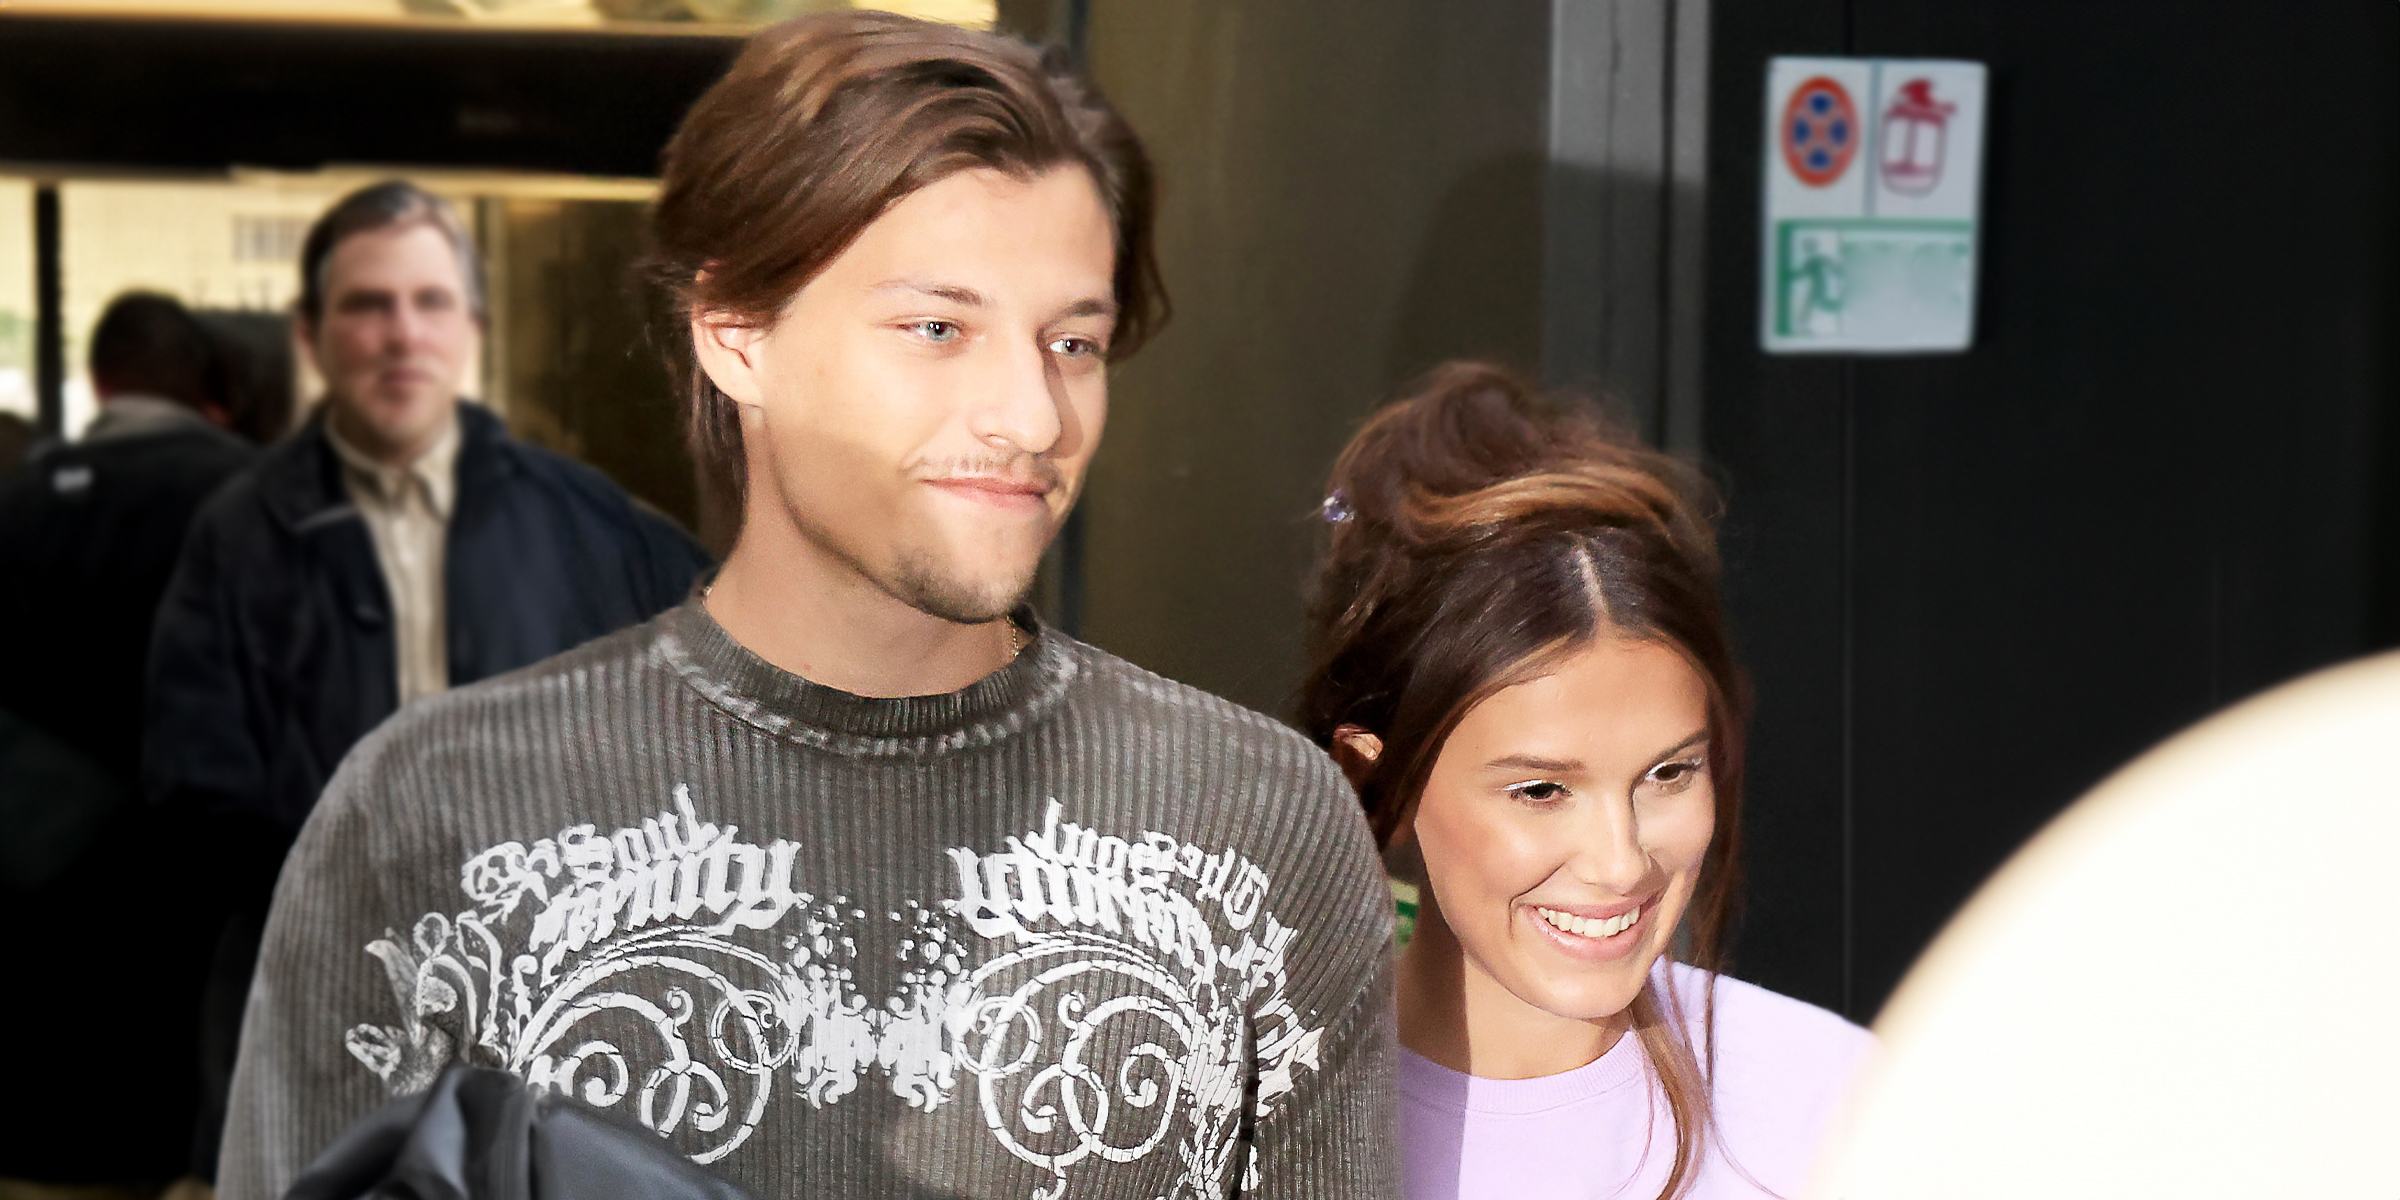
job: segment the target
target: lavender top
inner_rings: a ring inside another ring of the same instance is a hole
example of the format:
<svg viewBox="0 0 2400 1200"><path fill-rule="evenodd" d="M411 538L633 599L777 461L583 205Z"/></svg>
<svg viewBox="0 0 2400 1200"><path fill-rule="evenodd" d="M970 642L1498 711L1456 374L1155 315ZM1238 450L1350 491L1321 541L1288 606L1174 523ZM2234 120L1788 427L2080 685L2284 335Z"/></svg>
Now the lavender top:
<svg viewBox="0 0 2400 1200"><path fill-rule="evenodd" d="M1638 1038L1627 1036L1591 1064L1556 1075L1526 1080L1485 1079L1451 1071L1403 1048L1397 1071L1408 1200L1527 1200L1616 1197L1645 1200L1658 1195L1673 1164L1675 1140L1662 1095L1650 1080ZM1799 1196L1807 1182L1816 1150L1873 1041L1866 1031L1827 1011L1730 978L1720 978L1716 991L1717 1058L1714 1103L1719 1135L1686 1198ZM1702 972L1675 965L1678 991L1696 1005Z"/></svg>

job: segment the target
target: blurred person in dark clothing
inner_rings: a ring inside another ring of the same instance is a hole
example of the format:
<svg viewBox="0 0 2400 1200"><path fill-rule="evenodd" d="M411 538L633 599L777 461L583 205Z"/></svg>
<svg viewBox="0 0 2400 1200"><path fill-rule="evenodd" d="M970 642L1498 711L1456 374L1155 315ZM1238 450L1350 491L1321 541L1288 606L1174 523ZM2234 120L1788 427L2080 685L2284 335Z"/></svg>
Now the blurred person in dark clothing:
<svg viewBox="0 0 2400 1200"><path fill-rule="evenodd" d="M195 522L157 625L151 668L143 786L153 800L204 819L211 836L200 850L240 891L211 971L208 1105L195 1147L197 1173L213 1179L216 1132L259 932L280 860L336 765L353 744L405 703L525 665L655 614L683 600L708 560L688 534L589 467L511 439L494 416L459 395L484 333L483 298L474 248L449 205L412 185L393 181L351 193L317 222L303 244L296 332L328 389L312 419L216 496Z"/></svg>
<svg viewBox="0 0 2400 1200"><path fill-rule="evenodd" d="M0 477L10 473L29 455L40 439L38 427L18 414L0 412Z"/></svg>
<svg viewBox="0 0 2400 1200"><path fill-rule="evenodd" d="M0 487L0 625L10 644L0 663L0 864L12 960L29 973L0 991L0 1022L15 1033L11 1070L37 1086L38 1103L19 1104L0 1143L0 1177L57 1184L110 1185L165 1182L185 1172L198 1085L195 1010L215 931L191 899L207 883L182 850L186 837L176 818L135 802L146 658L153 620L191 518L211 492L255 459L256 450L219 427L225 413L222 364L201 325L171 297L133 292L110 303L91 338L90 372L102 411L80 442L45 447ZM137 955L94 931L141 928ZM29 986L35 972L54 985Z"/></svg>
<svg viewBox="0 0 2400 1200"><path fill-rule="evenodd" d="M0 706L52 732L128 785L135 782L140 740L142 682L152 620L174 568L185 530L202 501L255 457L254 449L224 430L223 369L209 336L181 304L163 295L131 292L110 304L91 337L90 370L101 411L80 442L53 446L36 455L0 492L0 626L19 638L0 677Z"/></svg>

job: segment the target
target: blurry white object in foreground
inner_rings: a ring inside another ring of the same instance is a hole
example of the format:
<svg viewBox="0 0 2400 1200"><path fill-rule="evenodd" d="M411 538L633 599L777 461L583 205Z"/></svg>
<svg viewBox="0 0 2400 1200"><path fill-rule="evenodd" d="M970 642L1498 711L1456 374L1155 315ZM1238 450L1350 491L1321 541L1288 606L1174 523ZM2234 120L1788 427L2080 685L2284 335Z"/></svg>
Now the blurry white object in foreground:
<svg viewBox="0 0 2400 1200"><path fill-rule="evenodd" d="M2400 655L2388 655L2308 677L2218 715L2133 762L2063 814L2011 860L1944 931L1894 995L1876 1026L1885 1054L1857 1096L1847 1139L1829 1146L1814 1194L1824 1200L2127 1197L2400 1197Z"/></svg>

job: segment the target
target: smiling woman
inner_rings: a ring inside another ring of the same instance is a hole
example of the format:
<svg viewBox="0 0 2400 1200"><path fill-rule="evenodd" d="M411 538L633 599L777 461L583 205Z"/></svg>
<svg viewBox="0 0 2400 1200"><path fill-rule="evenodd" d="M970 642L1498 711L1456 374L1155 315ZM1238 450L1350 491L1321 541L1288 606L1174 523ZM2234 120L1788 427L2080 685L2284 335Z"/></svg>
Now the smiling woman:
<svg viewBox="0 0 2400 1200"><path fill-rule="evenodd" d="M1642 447L1589 411L1548 404L1526 381L1492 367L1453 363L1365 425L1336 464L1325 512L1333 532L1312 605L1313 668L1301 701L1306 728L1344 764L1390 857L1426 899L1399 967L1403 1144L1411 1200L1472 1196L1793 1194L1805 1181L1816 1139L1868 1040L1834 1015L1717 975L1738 879L1743 687L1720 612L1710 494L1688 467ZM1664 1124L1673 1144L1653 1148L1653 1130Z"/></svg>

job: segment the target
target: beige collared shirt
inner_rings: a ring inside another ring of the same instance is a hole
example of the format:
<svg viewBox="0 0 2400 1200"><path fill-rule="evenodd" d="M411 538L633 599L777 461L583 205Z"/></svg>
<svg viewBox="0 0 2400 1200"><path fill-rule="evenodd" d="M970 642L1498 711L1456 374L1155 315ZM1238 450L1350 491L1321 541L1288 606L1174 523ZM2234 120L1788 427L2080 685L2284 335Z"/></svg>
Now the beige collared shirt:
<svg viewBox="0 0 2400 1200"><path fill-rule="evenodd" d="M397 655L399 702L404 705L448 687L444 568L447 527L455 496L455 463L461 439L456 415L426 452L404 468L379 464L339 436L331 419L324 425L327 438L342 463L346 491L367 522L390 600Z"/></svg>

